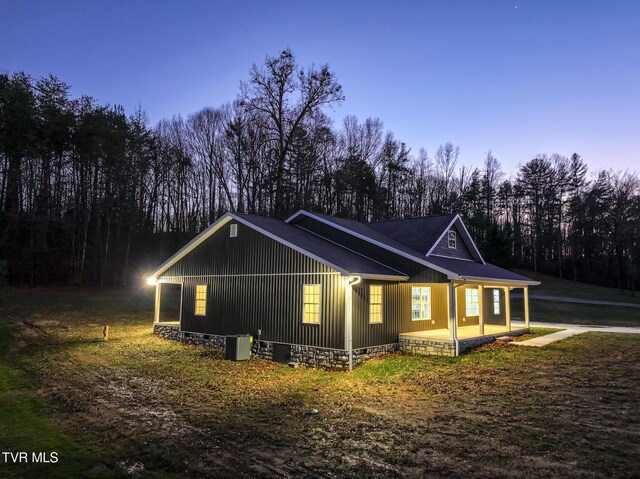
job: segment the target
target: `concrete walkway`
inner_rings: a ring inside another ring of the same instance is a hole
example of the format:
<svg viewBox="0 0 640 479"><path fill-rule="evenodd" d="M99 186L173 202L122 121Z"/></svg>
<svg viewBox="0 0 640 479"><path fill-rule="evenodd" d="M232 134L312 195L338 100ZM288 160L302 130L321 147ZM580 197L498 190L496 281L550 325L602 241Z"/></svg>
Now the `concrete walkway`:
<svg viewBox="0 0 640 479"><path fill-rule="evenodd" d="M640 308L640 303L619 302L615 301L595 300L583 298L579 298L556 296L529 294L529 299L538 299L548 301L562 302L586 304L615 306L622 307ZM522 298L522 294L513 294L511 298Z"/></svg>
<svg viewBox="0 0 640 479"><path fill-rule="evenodd" d="M555 333L550 334L519 342L514 341L509 343L520 346L543 347L553 342L568 338L569 337L587 332L602 332L613 333L636 334L640 334L640 327L621 327L593 325L578 325L562 323L530 322L530 327L551 328L563 329ZM514 322L517 324L520 322Z"/></svg>

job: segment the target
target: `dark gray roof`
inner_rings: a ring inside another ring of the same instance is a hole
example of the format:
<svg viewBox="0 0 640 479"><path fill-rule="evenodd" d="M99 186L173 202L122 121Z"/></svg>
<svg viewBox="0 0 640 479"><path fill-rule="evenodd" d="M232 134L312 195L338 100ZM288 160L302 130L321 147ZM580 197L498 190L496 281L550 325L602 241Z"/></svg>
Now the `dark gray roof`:
<svg viewBox="0 0 640 479"><path fill-rule="evenodd" d="M374 223L368 224L342 218L316 213L310 213L314 216L320 217L327 221L342 227L385 245L415 257L420 260L426 260L425 255L420 253L414 249L403 243L374 228Z"/></svg>
<svg viewBox="0 0 640 479"><path fill-rule="evenodd" d="M439 215L396 220L392 220L370 223L370 227L407 246L419 253L427 254L438 240L444 231L455 218L457 214L447 214L445 215Z"/></svg>
<svg viewBox="0 0 640 479"><path fill-rule="evenodd" d="M538 283L530 279L494 265L465 260L444 258L439 256L426 256L426 252L430 250L445 229L457 215L452 214L378 222L366 224L351 220L317 213L307 213L358 234L392 249L403 252L407 257L412 258L422 264L427 263L443 269L463 278L469 277L511 281L522 281L534 284ZM424 239L419 237L421 233L425 235Z"/></svg>
<svg viewBox="0 0 640 479"><path fill-rule="evenodd" d="M359 275L406 276L405 274L376 262L303 229L283 221L259 216L240 213L233 213L233 215L250 223L299 248L343 269L352 274Z"/></svg>
<svg viewBox="0 0 640 479"><path fill-rule="evenodd" d="M453 272L465 279L470 278L479 278L500 280L533 282L532 280L521 275L488 263L484 264L477 262L449 258L430 256L427 261Z"/></svg>

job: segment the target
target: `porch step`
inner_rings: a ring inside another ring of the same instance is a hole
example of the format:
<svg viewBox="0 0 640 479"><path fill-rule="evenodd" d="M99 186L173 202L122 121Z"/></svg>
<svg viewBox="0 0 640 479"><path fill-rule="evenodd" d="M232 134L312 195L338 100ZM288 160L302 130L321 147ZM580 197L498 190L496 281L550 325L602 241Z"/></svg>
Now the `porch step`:
<svg viewBox="0 0 640 479"><path fill-rule="evenodd" d="M495 337L496 341L503 342L509 342L513 341L513 337L511 336L502 336L498 337Z"/></svg>

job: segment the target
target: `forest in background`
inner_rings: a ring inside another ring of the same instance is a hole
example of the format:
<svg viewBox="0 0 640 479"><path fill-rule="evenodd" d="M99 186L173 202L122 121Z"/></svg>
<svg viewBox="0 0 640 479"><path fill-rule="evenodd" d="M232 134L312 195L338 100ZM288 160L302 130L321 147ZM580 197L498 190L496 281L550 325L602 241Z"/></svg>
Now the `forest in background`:
<svg viewBox="0 0 640 479"><path fill-rule="evenodd" d="M590 171L580 155L543 154L521 160L519 170L507 173L490 151L473 166L462 165L459 148L447 141L432 152L412 149L384 127L381 119L346 116L340 126L333 125L326 110L345 101L343 90L329 66L301 68L290 49L253 66L233 102L150 124L141 107L128 115L121 106L100 105L91 97L70 98L70 86L54 75L36 79L25 73L0 74L0 282L15 285L70 284L100 286L132 285L227 210L283 218L301 208L365 222L455 212L460 212L487 261L506 267L523 267L579 281L636 290L640 265L640 184L636 173L611 170Z"/></svg>

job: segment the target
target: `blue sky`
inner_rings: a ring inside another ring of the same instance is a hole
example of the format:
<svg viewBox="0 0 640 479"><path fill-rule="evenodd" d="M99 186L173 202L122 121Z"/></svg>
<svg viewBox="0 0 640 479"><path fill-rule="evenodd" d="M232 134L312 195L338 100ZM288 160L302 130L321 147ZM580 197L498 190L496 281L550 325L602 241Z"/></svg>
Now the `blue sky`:
<svg viewBox="0 0 640 479"><path fill-rule="evenodd" d="M539 153L581 154L592 168L636 169L640 158L640 1L442 1L438 2L328 1L199 2L195 1L58 1L0 0L0 72L23 70L36 76L54 73L72 86L73 95L90 94L103 103L121 104L130 112L140 103L153 122L180 113L186 115L206 106L233 100L252 63L290 46L302 65L329 63L343 86L347 101L330 114L338 124L346 114L377 117L415 152L422 146L432 155L438 145L450 140L461 147L461 163L479 165L490 148L508 171Z"/></svg>

